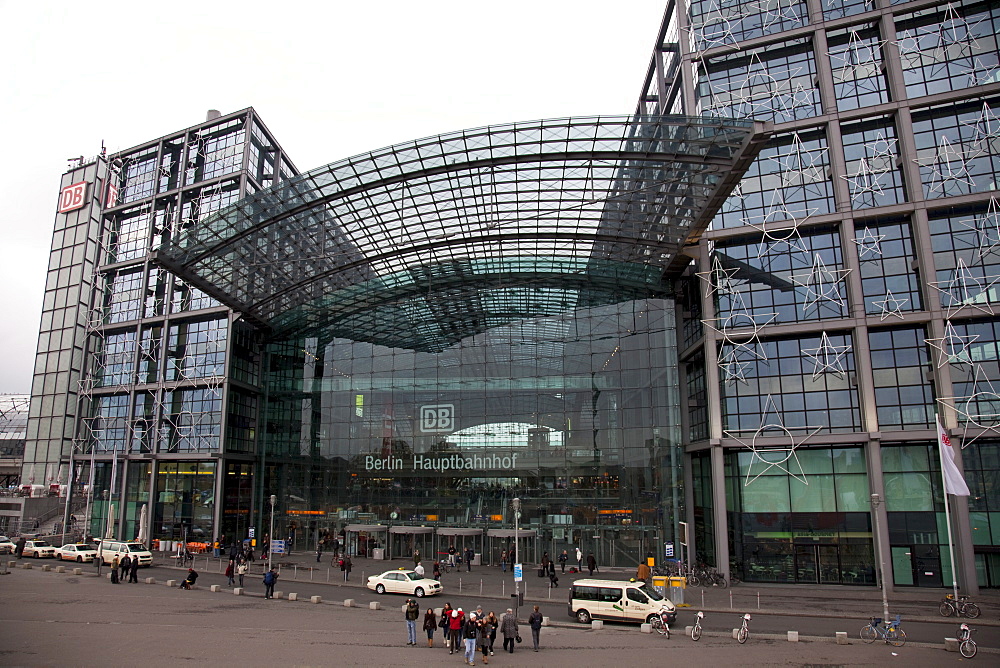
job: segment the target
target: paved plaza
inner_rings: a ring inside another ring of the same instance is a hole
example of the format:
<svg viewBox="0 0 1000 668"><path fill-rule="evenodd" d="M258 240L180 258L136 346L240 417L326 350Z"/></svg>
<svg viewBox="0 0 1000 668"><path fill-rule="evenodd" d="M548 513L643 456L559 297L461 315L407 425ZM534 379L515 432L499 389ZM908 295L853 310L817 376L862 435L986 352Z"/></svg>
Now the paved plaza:
<svg viewBox="0 0 1000 668"><path fill-rule="evenodd" d="M102 665L176 666L187 662L231 662L244 666L282 665L286 666L339 665L463 664L460 656L447 654L437 633L436 648L407 646L400 596L363 596L360 588L323 586L324 603L312 605L305 594L317 594L304 583L283 582L285 593L299 589L306 601L266 600L258 596L234 596L231 590L209 591L213 575L202 576L207 585L189 592L148 583L113 585L88 566L82 574L44 572L35 563L30 570L17 568L0 577L0 591L6 604L0 616L5 641L0 646L0 664L21 666ZM506 666L662 665L664 661L692 661L738 665L877 665L895 661L907 666L942 666L962 658L936 646L914 643L898 649L879 644L868 646L854 640L842 647L832 641L806 638L796 644L767 634L756 634L742 647L721 631L709 632L697 643L677 632L670 639L641 633L636 626L610 625L600 632L562 622L542 630L542 649L537 655L522 643L513 655L498 652L489 665ZM381 600L383 610L343 606L344 594L363 600ZM542 613L564 621L565 598L542 605ZM165 572L180 579L181 571L152 569L141 572L140 579ZM484 608L500 607L497 600L484 597ZM997 654L981 653L977 660L994 661ZM420 604L440 605L444 600L423 599ZM522 622L522 636L530 643L530 632Z"/></svg>

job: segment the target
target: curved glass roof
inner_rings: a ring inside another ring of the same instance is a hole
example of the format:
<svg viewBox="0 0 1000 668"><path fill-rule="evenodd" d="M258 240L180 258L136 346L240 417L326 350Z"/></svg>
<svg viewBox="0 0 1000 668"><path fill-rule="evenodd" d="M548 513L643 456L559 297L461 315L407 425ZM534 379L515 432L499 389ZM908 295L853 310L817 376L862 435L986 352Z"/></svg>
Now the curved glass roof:
<svg viewBox="0 0 1000 668"><path fill-rule="evenodd" d="M180 234L156 252L157 261L192 284L270 330L275 339L303 336L340 337L423 351L440 351L469 336L512 321L668 293L665 277L688 262L678 257L683 246L696 241L769 135L762 123L715 118L610 116L546 120L484 127L416 140L331 163L247 197Z"/></svg>

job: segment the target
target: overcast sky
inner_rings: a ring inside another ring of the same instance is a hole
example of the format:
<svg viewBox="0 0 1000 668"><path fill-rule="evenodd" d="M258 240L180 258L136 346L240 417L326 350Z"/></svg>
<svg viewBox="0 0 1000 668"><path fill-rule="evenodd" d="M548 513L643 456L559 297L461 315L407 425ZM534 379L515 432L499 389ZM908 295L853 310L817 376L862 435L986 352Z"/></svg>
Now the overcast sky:
<svg viewBox="0 0 1000 668"><path fill-rule="evenodd" d="M103 140L109 151L124 149L203 121L208 108L227 113L253 105L301 171L401 141L487 124L567 116L632 113L635 107L665 7L665 0L628 0L616 3L587 0L425 1L383 0L379 2L259 2L255 1L87 2L0 0L0 115L4 136L0 181L0 393L30 393L46 267L60 179L71 157L98 154Z"/></svg>

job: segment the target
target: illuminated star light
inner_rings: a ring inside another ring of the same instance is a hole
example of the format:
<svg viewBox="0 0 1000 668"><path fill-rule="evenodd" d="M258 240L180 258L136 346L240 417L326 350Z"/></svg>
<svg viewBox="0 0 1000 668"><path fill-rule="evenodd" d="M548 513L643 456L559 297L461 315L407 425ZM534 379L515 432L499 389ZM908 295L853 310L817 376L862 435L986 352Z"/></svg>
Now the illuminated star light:
<svg viewBox="0 0 1000 668"><path fill-rule="evenodd" d="M880 242L887 236L883 234L875 234L867 225L862 232L861 236L853 238L852 241L857 244L859 261L865 259L865 255L870 253L874 256L881 256L882 252L880 246Z"/></svg>
<svg viewBox="0 0 1000 668"><path fill-rule="evenodd" d="M960 335L949 319L945 324L944 337L925 338L926 344L938 351L939 355L938 369L947 364L963 365L964 364L973 365L970 349L972 343L978 339L980 335Z"/></svg>
<svg viewBox="0 0 1000 668"><path fill-rule="evenodd" d="M844 297L841 293L839 283L850 273L851 269L829 269L818 252L814 257L814 261L809 273L789 276L792 281L806 289L803 313L805 314L814 306L818 307L820 301L827 301L839 306L841 310L845 307Z"/></svg>
<svg viewBox="0 0 1000 668"><path fill-rule="evenodd" d="M728 269L723 266L721 260L717 255L713 255L711 263L712 267L710 271L704 272L698 272L695 274L707 284L707 291L705 296L709 297L716 293L721 294L735 294L739 292L733 277L739 270L739 268L732 268Z"/></svg>
<svg viewBox="0 0 1000 668"><path fill-rule="evenodd" d="M1000 435L1000 396L995 389L992 383L986 376L981 365L975 365L974 375L971 394L967 396L944 397L936 400L943 405L952 407L964 424L962 450L986 434ZM982 430L972 438L967 437L971 428Z"/></svg>
<svg viewBox="0 0 1000 668"><path fill-rule="evenodd" d="M726 436L733 439L753 452L744 486L749 485L772 468L776 468L803 483L808 485L805 473L796 454L796 448L820 431L823 427L805 427L791 428L785 427L770 393L765 399L760 426L754 430L723 430ZM759 460L763 465L762 470L753 475L754 463ZM770 438L780 438L779 442L765 445L762 441ZM792 430L806 433L797 437L792 434ZM753 432L749 438L738 435L747 432ZM773 417L770 422L768 416L773 413Z"/></svg>
<svg viewBox="0 0 1000 668"><path fill-rule="evenodd" d="M887 291L885 299L881 300L872 300L872 305L881 307L880 322L885 320L888 316L893 316L904 319L901 311L902 307L909 303L908 299L896 299L891 291Z"/></svg>
<svg viewBox="0 0 1000 668"><path fill-rule="evenodd" d="M917 164L928 169L931 177L927 187L930 193L939 191L943 195L950 194L948 186L959 186L963 185L970 191L976 187L969 172L969 163L975 156L978 150L971 151L966 149L960 143L956 148L945 134L939 136L938 144L930 155L913 159ZM963 193L963 188L957 188L959 194Z"/></svg>
<svg viewBox="0 0 1000 668"><path fill-rule="evenodd" d="M825 331L821 335L820 343L817 348L807 349L803 348L801 352L806 356L814 360L815 364L812 374L813 381L825 372L830 372L842 378L846 372L843 363L844 356L852 349L851 345L838 346L833 344Z"/></svg>
<svg viewBox="0 0 1000 668"><path fill-rule="evenodd" d="M962 307L969 306L989 315L994 315L990 294L994 285L1000 280L1000 276L985 276L979 277L973 274L963 259L958 258L952 278L946 281L934 281L927 284L950 298L950 302L946 306L949 318Z"/></svg>
<svg viewBox="0 0 1000 668"><path fill-rule="evenodd" d="M828 151L827 147L807 148L797 132L794 132L788 152L767 159L779 166L782 189L791 186L806 188L810 185L828 180L826 176L828 166L825 158ZM826 194L819 191L818 196Z"/></svg>
<svg viewBox="0 0 1000 668"><path fill-rule="evenodd" d="M978 216L970 223L962 221L963 225L975 231L977 239L977 249L976 262L991 253L1000 243L1000 206L996 197L991 197L987 210L984 214Z"/></svg>

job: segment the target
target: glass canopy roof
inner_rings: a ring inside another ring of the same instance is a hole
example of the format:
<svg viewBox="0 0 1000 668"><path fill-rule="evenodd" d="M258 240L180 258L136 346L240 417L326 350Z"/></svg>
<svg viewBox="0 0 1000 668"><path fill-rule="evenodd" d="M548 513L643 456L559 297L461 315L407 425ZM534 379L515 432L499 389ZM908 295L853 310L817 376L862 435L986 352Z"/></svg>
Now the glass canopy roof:
<svg viewBox="0 0 1000 668"><path fill-rule="evenodd" d="M157 262L268 330L274 339L304 336L339 337L422 351L442 351L464 338L513 321L668 293L666 279L688 263L680 254L684 246L696 241L770 134L762 123L717 118L612 116L546 120L484 127L416 140L334 162L249 196L180 234L157 251Z"/></svg>

